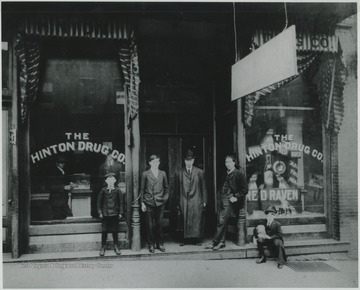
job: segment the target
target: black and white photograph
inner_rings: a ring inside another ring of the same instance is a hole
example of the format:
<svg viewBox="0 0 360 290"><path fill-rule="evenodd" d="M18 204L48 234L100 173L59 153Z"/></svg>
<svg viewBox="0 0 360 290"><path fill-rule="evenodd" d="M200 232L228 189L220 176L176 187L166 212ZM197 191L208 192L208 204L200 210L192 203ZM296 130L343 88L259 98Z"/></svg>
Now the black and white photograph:
<svg viewBox="0 0 360 290"><path fill-rule="evenodd" d="M255 1L78 1L1 1L2 75L2 153L1 157L2 215L2 289L162 288L359 288L358 247L358 0L350 1L291 1L287 2Z"/></svg>

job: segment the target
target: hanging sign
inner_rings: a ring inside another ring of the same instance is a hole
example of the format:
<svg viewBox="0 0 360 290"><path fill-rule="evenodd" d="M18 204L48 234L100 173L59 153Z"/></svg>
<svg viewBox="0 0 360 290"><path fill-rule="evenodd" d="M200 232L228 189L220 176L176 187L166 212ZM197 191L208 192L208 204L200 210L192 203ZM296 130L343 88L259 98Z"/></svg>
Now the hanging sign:
<svg viewBox="0 0 360 290"><path fill-rule="evenodd" d="M271 85L296 75L298 75L297 67L296 44L296 39L295 26L293 25L273 38L244 58L236 63L232 67L232 90L231 97L232 101Z"/></svg>

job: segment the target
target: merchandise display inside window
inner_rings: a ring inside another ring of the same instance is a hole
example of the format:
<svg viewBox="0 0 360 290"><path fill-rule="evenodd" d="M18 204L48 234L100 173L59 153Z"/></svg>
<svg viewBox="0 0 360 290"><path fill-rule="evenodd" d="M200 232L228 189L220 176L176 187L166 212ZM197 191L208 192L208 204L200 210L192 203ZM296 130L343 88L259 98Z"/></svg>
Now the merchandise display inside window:
<svg viewBox="0 0 360 290"><path fill-rule="evenodd" d="M323 176L322 128L319 113L315 107L305 107L263 106L259 105L254 111L253 125L247 129L246 136L247 147L246 158L247 173L249 182L249 192L247 196L247 210L249 218L264 218L263 210L272 204L277 210L277 215L289 217L323 215L325 202Z"/></svg>
<svg viewBox="0 0 360 290"><path fill-rule="evenodd" d="M61 221L73 219L98 218L96 207L97 197L101 189L105 184L104 175L110 172L114 173L125 201L125 161L124 102L118 99L125 97L119 63L116 59L112 60L84 59L78 58L49 58L44 69L44 78L42 88L37 102L32 108L30 123L31 203L30 216L33 223L44 221Z"/></svg>

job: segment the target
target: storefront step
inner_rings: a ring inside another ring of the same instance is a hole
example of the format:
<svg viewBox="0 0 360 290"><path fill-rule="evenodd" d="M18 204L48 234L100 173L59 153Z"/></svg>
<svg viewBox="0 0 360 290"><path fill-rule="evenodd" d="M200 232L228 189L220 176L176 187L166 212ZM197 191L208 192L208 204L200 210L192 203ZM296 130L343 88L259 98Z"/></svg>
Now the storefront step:
<svg viewBox="0 0 360 290"><path fill-rule="evenodd" d="M76 234L97 233L101 233L101 222L93 222L91 223L73 223L53 224L31 225L29 228L29 232L30 238L36 236L64 235ZM118 222L118 232L127 232L127 226L125 222Z"/></svg>
<svg viewBox="0 0 360 290"><path fill-rule="evenodd" d="M230 241L227 242L226 248L216 251L206 249L202 246L191 245L180 247L178 243L169 241L165 243L166 252L162 253L156 250L155 254L150 254L146 248L142 248L140 252L134 252L129 249L122 250L122 256L116 256L111 247L106 253L105 257L99 257L99 249L91 250L87 250L86 247L74 252L68 251L60 251L58 247L62 245L57 244L57 251L50 253L39 252L30 254L25 254L17 259L12 259L10 254L4 254L3 262L7 263L16 262L43 262L66 261L103 260L187 260L203 260L226 259L233 259L258 258L258 252L256 246L251 243L241 247ZM317 255L342 255L346 256L349 250L350 243L346 241L337 241L330 239L319 239L315 240L309 240L287 241L285 243L286 251L288 256ZM210 243L210 240L205 241Z"/></svg>
<svg viewBox="0 0 360 290"><path fill-rule="evenodd" d="M31 225L29 229L30 240L28 250L29 253L40 253L63 252L91 251L100 248L101 232L101 222L89 222L87 223L69 223L53 224ZM118 222L119 239L120 245L124 248L128 248L128 243L127 226L125 222ZM112 237L109 233L108 241L112 241Z"/></svg>
<svg viewBox="0 0 360 290"><path fill-rule="evenodd" d="M296 225L301 225L326 224L326 217L324 214L314 213L303 212L301 215L281 215L276 217L276 221L277 220L281 223L282 227L287 226ZM248 216L247 219L247 226L250 227L254 227L261 223L265 224L266 222L266 217L263 212L262 215L258 214L258 215L253 214L252 216Z"/></svg>
<svg viewBox="0 0 360 290"><path fill-rule="evenodd" d="M324 224L311 224L307 225L289 225L281 226L284 235L291 237L291 235L296 234L298 235L303 234L310 234L314 233L317 234L322 233L326 233L326 225ZM255 227L247 227L247 233L248 235L252 235Z"/></svg>

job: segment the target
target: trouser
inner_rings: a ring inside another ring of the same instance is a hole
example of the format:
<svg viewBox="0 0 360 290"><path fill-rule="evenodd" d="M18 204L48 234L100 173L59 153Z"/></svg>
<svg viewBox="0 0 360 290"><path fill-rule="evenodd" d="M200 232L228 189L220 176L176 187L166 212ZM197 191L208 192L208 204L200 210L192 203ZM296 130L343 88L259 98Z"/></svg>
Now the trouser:
<svg viewBox="0 0 360 290"><path fill-rule="evenodd" d="M102 236L101 240L102 246L105 246L106 244L108 233L109 232L102 232ZM112 232L112 233L114 244L117 244L118 240L118 233L116 232Z"/></svg>
<svg viewBox="0 0 360 290"><path fill-rule="evenodd" d="M152 207L147 205L146 207L145 218L147 234L147 238L148 246L152 246L156 243L157 246L163 245L163 238L162 223L165 205L163 205L156 207ZM154 232L154 226L155 228L155 235Z"/></svg>
<svg viewBox="0 0 360 290"><path fill-rule="evenodd" d="M270 249L274 250L277 257L278 263L279 264L284 264L286 259L286 256L284 246L284 242L280 239L270 239L258 238L257 241L258 248L260 256L260 257L265 256L264 250L264 246L266 246Z"/></svg>
<svg viewBox="0 0 360 290"><path fill-rule="evenodd" d="M228 223L232 213L235 213L237 220L239 213L240 205L238 202L232 203L229 202L228 204L223 204L223 207L219 210L217 218L217 228L215 236L213 241L216 243L220 242L225 243L227 227L228 227Z"/></svg>

